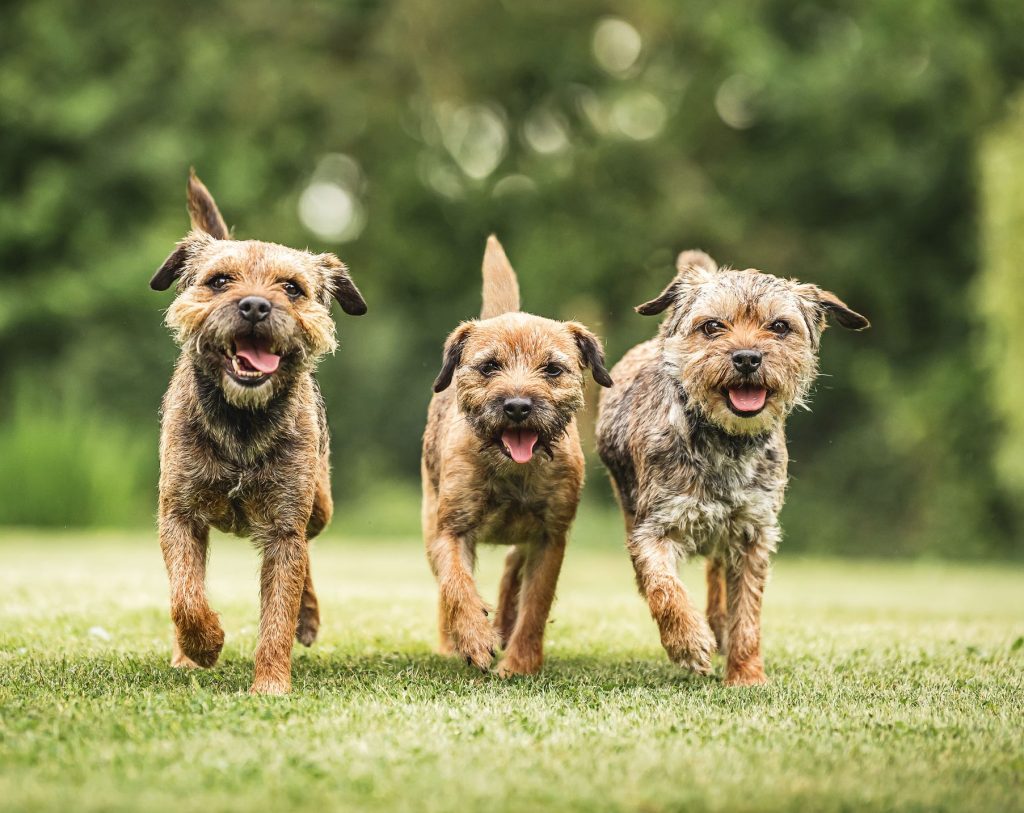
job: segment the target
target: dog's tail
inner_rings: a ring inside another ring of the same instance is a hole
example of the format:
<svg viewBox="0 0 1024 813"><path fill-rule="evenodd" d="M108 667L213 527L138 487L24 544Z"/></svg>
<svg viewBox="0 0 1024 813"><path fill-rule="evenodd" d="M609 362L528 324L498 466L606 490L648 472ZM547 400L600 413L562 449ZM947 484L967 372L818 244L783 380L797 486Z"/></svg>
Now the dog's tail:
<svg viewBox="0 0 1024 813"><path fill-rule="evenodd" d="M501 244L495 236L491 235L487 241L482 271L483 277L483 289L481 318L485 319L520 310L520 296L517 278Z"/></svg>

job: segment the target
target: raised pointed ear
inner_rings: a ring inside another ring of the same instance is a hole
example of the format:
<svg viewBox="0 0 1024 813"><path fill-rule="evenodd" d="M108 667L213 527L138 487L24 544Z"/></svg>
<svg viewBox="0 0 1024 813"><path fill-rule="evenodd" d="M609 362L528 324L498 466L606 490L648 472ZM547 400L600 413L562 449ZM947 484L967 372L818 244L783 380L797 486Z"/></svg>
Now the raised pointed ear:
<svg viewBox="0 0 1024 813"><path fill-rule="evenodd" d="M362 295L351 278L347 268L334 254L326 253L318 256L318 260L328 275L328 289L330 293L338 302L345 313L356 316L364 315L367 311L367 305Z"/></svg>
<svg viewBox="0 0 1024 813"><path fill-rule="evenodd" d="M659 296L635 308L636 312L642 315L656 315L665 311L677 298L684 284L695 282L702 276L706 277L718 271L718 264L705 252L698 250L688 250L679 254L676 261L677 275L662 292Z"/></svg>
<svg viewBox="0 0 1024 813"><path fill-rule="evenodd" d="M188 209L193 228L204 232L217 239L227 240L231 238L230 233L220 212L212 196L206 187L196 174L194 168L190 170L187 188Z"/></svg>
<svg viewBox="0 0 1024 813"><path fill-rule="evenodd" d="M460 363L463 351L467 340L473 329L473 322L464 322L452 332L446 340L443 352L443 362L442 367L433 384L433 391L437 393L442 392L450 386L456 369Z"/></svg>
<svg viewBox="0 0 1024 813"><path fill-rule="evenodd" d="M179 242L176 248L166 259L150 280L150 287L154 290L161 291L166 290L180 278L184 273L190 260L206 245L212 242L209 236L204 233L193 231Z"/></svg>
<svg viewBox="0 0 1024 813"><path fill-rule="evenodd" d="M613 382L605 366L604 352L599 339L593 333L580 323L570 321L567 325L572 334L580 352L582 363L590 368L595 381L603 387L611 387Z"/></svg>
<svg viewBox="0 0 1024 813"><path fill-rule="evenodd" d="M868 319L850 308L836 295L811 284L799 285L801 297L820 312L823 324L825 317L831 315L839 325L850 330L859 331L871 327Z"/></svg>

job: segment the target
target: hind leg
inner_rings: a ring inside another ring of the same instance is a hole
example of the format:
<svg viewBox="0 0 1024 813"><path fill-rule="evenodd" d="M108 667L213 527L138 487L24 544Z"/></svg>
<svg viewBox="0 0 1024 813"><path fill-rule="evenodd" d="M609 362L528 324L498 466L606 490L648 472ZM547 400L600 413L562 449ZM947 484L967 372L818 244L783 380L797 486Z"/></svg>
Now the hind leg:
<svg viewBox="0 0 1024 813"><path fill-rule="evenodd" d="M310 564L307 565L296 630L296 639L307 648L316 640L320 624L319 608L311 577Z"/></svg>
<svg viewBox="0 0 1024 813"><path fill-rule="evenodd" d="M715 636L720 653L726 651L726 640L728 625L728 612L727 608L725 566L721 560L709 558L706 563L707 597L707 605L706 618Z"/></svg>
<svg viewBox="0 0 1024 813"><path fill-rule="evenodd" d="M498 605L495 622L495 627L500 635L502 647L506 647L512 635L518 616L523 568L525 561L525 557L520 547L514 547L507 556L504 573L500 584Z"/></svg>

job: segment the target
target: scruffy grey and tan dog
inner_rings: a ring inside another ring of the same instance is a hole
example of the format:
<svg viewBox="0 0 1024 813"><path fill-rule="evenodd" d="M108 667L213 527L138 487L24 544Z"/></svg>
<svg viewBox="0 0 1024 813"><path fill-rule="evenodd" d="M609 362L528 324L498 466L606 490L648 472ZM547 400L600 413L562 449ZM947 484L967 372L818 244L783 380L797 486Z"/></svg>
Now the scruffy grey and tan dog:
<svg viewBox="0 0 1024 813"><path fill-rule="evenodd" d="M753 685L766 681L760 645L761 602L771 556L780 537L778 518L787 481L787 453L783 423L793 408L804 403L816 374L819 339L830 315L843 327L861 331L870 323L828 291L752 270L721 269L703 252L687 251L677 259L677 275L659 297L636 308L643 316L667 312L657 337L633 348L611 371L617 385L602 396L597 433L600 456L610 473L626 521L627 543L639 587L660 630L662 644L673 661L703 675L710 672L715 645L726 654L726 684ZM693 606L676 571L678 561L695 554L707 556L708 607L706 620Z"/></svg>
<svg viewBox="0 0 1024 813"><path fill-rule="evenodd" d="M290 691L292 637L309 647L316 638L320 615L309 569L308 540L320 532L332 516L326 414L313 371L318 360L337 346L330 309L334 297L348 314L362 315L367 307L344 266L333 254L315 255L266 242L233 240L207 188L192 174L188 183L188 205L193 228L150 280L152 289L165 290L177 282L177 295L165 319L183 348L163 404L159 514L160 541L169 575L171 611L176 633L172 666L209 668L216 662L224 641L223 629L206 599L205 582L209 527L251 537L262 551L261 616L252 693L279 694Z"/></svg>
<svg viewBox="0 0 1024 813"><path fill-rule="evenodd" d="M542 667L544 631L560 571L568 531L575 516L584 478L584 461L574 416L584 403L584 371L588 366L598 384L611 386L599 340L580 323L556 321L519 312L519 290L515 274L498 240L488 239L483 267L483 305L481 319L464 322L448 336L429 411L422 456L423 528L428 558L439 586L439 626L442 652L457 654L483 671L489 667L500 644L506 651L496 670L499 675L534 674ZM493 626L474 582L475 549L480 542L510 545Z"/></svg>

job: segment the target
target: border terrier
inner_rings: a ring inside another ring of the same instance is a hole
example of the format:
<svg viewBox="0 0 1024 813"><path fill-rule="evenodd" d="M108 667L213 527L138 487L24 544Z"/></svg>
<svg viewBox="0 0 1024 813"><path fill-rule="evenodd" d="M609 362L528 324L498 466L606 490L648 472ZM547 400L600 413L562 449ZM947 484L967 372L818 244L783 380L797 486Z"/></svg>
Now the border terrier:
<svg viewBox="0 0 1024 813"><path fill-rule="evenodd" d="M787 481L787 453L783 423L794 407L805 405L810 386L817 375L819 341L829 316L846 329L863 330L870 322L818 286L780 278L754 270L721 269L704 252L688 251L678 256L676 277L657 298L635 308L642 316L667 312L656 338L633 347L611 371L618 384L601 398L597 430L599 453L610 474L625 519L628 547L639 587L659 628L661 641L671 660L700 674L709 674L715 645L726 655L726 685L754 685L766 682L760 644L761 603L771 557L781 536L778 520ZM677 559L705 555L708 591L706 620L695 610L677 573Z"/></svg>
<svg viewBox="0 0 1024 813"><path fill-rule="evenodd" d="M428 560L439 585L439 627L441 652L458 655L486 672L499 645L506 651L495 671L501 676L538 673L543 662L543 636L564 554L567 535L577 509L584 478L584 462L575 417L584 402L584 370L589 367L595 380L605 388L611 385L599 339L580 323L556 321L520 312L517 277L496 237L488 238L483 265L483 305L480 319L461 323L445 341L442 369L434 382L422 454L422 522ZM478 543L509 544L493 626L474 582L475 551Z"/></svg>
<svg viewBox="0 0 1024 813"><path fill-rule="evenodd" d="M177 294L165 317L182 350L163 403L160 455L159 537L170 581L170 603L175 632L173 667L210 667L216 662L224 642L223 629L207 601L204 585L210 527L251 538L261 551L261 616L252 694L282 694L290 691L292 637L309 647L316 638L320 617L309 568L308 540L320 532L331 518L328 434L324 405L313 372L318 360L336 347L330 300L335 297L347 314L362 315L367 306L344 266L333 254L316 255L267 242L233 240L210 193L193 172L188 181L188 208L193 228L153 276L150 287L163 292L176 282Z"/></svg>

